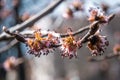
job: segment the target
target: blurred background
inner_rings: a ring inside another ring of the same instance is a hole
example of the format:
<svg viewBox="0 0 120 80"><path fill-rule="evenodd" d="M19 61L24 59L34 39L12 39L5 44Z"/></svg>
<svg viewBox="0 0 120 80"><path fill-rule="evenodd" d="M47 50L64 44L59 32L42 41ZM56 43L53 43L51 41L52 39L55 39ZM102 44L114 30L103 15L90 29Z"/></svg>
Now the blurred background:
<svg viewBox="0 0 120 80"><path fill-rule="evenodd" d="M26 45L21 43L18 43L5 51L1 51L0 54L0 80L120 80L120 60L115 58L109 59L110 60L105 60L98 62L89 62L87 57L91 56L90 51L86 48L86 44L79 50L77 51L78 55L78 59L72 59L64 58L66 59L61 58L59 49L54 52L46 56L40 56L39 58L32 55L30 55L26 53L27 49ZM113 53L113 47L116 43L120 42L120 35L117 36L117 39L115 36L114 36L116 32L120 32L120 0L68 0L64 0L60 5L55 8L53 12L50 13L44 17L40 19L32 26L28 26L28 29L37 29L41 28L43 30L54 30L60 33L65 33L68 27L71 27L73 31L74 31L89 24L88 19L87 21L89 14L89 10L91 7L98 8L98 7L105 12L106 16L112 13L115 13L116 15L114 19L102 29L102 34L103 34L107 36L110 43L109 47L106 50L104 55L110 54ZM2 33L2 28L3 26L7 26L9 28L23 22L45 9L50 4L57 0L0 0L0 33ZM79 10L74 12L72 17L65 16L64 14L66 13L66 9L71 8L72 10L73 6L74 5L72 5L74 1L76 1L80 3L80 8ZM0 46L1 50L4 46L8 46L12 40L3 40L1 41L0 42ZM11 60L17 65L17 63L22 63L15 67L9 64L10 59ZM80 34L76 37L82 37L86 32L82 33L84 34ZM119 37L119 42L118 39Z"/></svg>

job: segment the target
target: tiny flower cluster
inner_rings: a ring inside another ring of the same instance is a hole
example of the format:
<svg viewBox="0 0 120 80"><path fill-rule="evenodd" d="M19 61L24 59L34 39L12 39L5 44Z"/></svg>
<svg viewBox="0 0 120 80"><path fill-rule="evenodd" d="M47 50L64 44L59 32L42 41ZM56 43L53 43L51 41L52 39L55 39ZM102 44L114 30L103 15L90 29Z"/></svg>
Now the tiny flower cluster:
<svg viewBox="0 0 120 80"><path fill-rule="evenodd" d="M47 36L45 37L41 37L43 36L41 32L43 31L39 30L36 30L34 33L34 38L32 39L28 38L30 39L27 39L27 44L29 47L28 53L31 54L36 55L34 56L40 57L41 54L46 55L48 55L48 53L53 52L58 44L59 46L57 47L59 47L61 51L61 55L64 59L64 57L68 57L70 59L74 57L77 58L77 49L78 49L82 47L82 43L81 40L76 41L76 40L72 34L74 33L72 32L71 28L69 28L67 33L68 35L67 37L63 38L60 37L60 34L53 32L49 31L47 32ZM101 55L103 52L104 54L104 52L106 48L109 44L109 43L106 36L103 36L99 34L99 29L95 34L90 36L89 38L88 36L87 42L87 46L93 56Z"/></svg>
<svg viewBox="0 0 120 80"><path fill-rule="evenodd" d="M33 39L28 39L27 41L27 45L28 45L30 49L29 48L28 53L32 54L36 56L40 57L41 54L45 55L49 55L47 54L54 50L53 47L55 45L59 43L59 41L58 37L54 37L54 34L58 34L54 32L49 32L47 36L48 37L43 38L42 35L41 30L38 30L34 32L34 34L35 38Z"/></svg>
<svg viewBox="0 0 120 80"><path fill-rule="evenodd" d="M40 57L41 54L46 55L51 52L54 51L54 46L56 45L60 45L60 49L62 53L61 54L62 57L69 57L69 59L73 58L74 56L76 59L77 55L77 52L76 52L78 48L82 47L81 46L80 42L75 41L75 38L70 34L72 33L70 30L69 34L68 32L69 36L64 38L60 38L60 36L57 36L60 34L53 32L48 32L47 35L48 33L47 37L42 37L42 35L41 30L38 30L34 32L34 37L36 38L32 39L27 39L27 44L29 48L28 53L31 54L36 55L34 56Z"/></svg>
<svg viewBox="0 0 120 80"><path fill-rule="evenodd" d="M91 53L93 56L100 55L103 53L104 53L104 52L106 48L109 44L109 41L108 41L106 36L103 36L98 33L101 31L99 27L97 29L97 27L93 30L96 30L94 35L91 35L89 38L89 40L87 46L91 52ZM109 19L107 15L106 17L104 14L104 12L103 12L98 8L91 8L90 11L90 16L88 20L91 22L98 21L102 23L107 23Z"/></svg>
<svg viewBox="0 0 120 80"><path fill-rule="evenodd" d="M70 35L70 36L63 39L63 43L61 47L61 50L64 52L60 55L63 57L69 57L69 59L70 59L75 56L76 58L77 56L76 50L77 48L77 43L74 38L74 37Z"/></svg>
<svg viewBox="0 0 120 80"><path fill-rule="evenodd" d="M92 22L97 21L99 21L103 23L107 23L108 21L108 17L104 15L104 12L97 8L92 8L88 11L90 11L90 15L88 19L88 21Z"/></svg>
<svg viewBox="0 0 120 80"><path fill-rule="evenodd" d="M109 41L108 41L106 36L102 36L99 34L94 34L96 35L92 35L89 39L87 46L91 52L91 53L93 56L100 55L101 55L102 52L103 54L106 48L109 44Z"/></svg>
<svg viewBox="0 0 120 80"><path fill-rule="evenodd" d="M73 57L77 58L77 49L81 47L81 46L80 42L77 42L73 36L71 34L72 32L71 31L67 34L69 34L69 36L65 38L63 38L62 42L63 40L61 48L62 52L61 56L64 58L65 57L69 57L69 59L73 58Z"/></svg>

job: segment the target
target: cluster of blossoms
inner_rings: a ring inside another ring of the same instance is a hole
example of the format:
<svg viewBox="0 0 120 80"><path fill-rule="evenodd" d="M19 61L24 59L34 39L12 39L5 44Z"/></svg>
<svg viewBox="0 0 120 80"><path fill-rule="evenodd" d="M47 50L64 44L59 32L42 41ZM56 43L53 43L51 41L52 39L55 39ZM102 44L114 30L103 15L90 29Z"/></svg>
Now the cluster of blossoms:
<svg viewBox="0 0 120 80"><path fill-rule="evenodd" d="M76 40L75 42L75 38L71 35L69 35L69 36L63 39L63 42L61 48L62 52L61 56L64 57L69 57L69 59L73 58L73 57L77 58L77 52L76 52L78 48L82 47L81 46Z"/></svg>
<svg viewBox="0 0 120 80"><path fill-rule="evenodd" d="M90 10L90 16L88 20L91 22L95 22L94 21L96 22L92 24L87 28L89 29L88 34L87 34L81 39L77 41L74 37L74 33L72 32L71 28L69 28L66 36L62 37L61 34L57 33L53 31L46 31L46 36L43 37L43 35L44 35L40 29L35 31L33 35L33 38L28 38L26 39L17 33L12 33L4 27L3 26L3 31L4 31L9 34L15 37L17 40L27 44L27 45L29 48L28 53L37 56L35 57L39 57L42 55L40 54L47 55L48 55L48 53L52 52L56 49L55 48L59 47L62 53L61 54L62 57L68 57L70 59L74 57L77 58L77 49L78 49L83 45L81 44L87 42L87 46L89 50L90 50L92 55L100 55L104 52L106 48L109 44L108 40L107 40L106 36L103 36L98 33L100 30L99 24L97 23L107 23L109 19L109 17L104 15L103 12L102 13L99 9L93 8ZM70 16L73 16L73 11L76 10L80 10L81 6L82 5L78 2L74 2L76 3L73 3L74 8L73 8L74 10L71 10L69 7L67 14L68 18ZM116 49L116 52L115 53L119 51L120 51L120 46L118 46L113 50L115 51Z"/></svg>
<svg viewBox="0 0 120 80"><path fill-rule="evenodd" d="M53 51L56 45L60 45L61 46L60 48L62 52L61 55L63 57L68 57L70 59L74 57L76 58L77 56L77 49L81 47L82 43L81 44L81 40L77 41L75 39L72 35L72 31L70 27L68 33L69 35L67 37L63 38L60 37L60 34L53 32L48 31L47 35L48 36L43 38L42 35L41 30L38 30L34 32L34 37L36 38L32 39L27 39L27 43L30 49L29 49L28 53L32 54L36 56L40 57L41 54L46 55L52 51ZM98 33L99 31L99 26L96 32L95 30L95 34L92 34L92 35L88 37L88 41L86 42L88 42L87 46L90 51L91 51L91 54L95 56L96 55L100 55L104 52L106 48L109 44L108 40L107 40L106 36L103 36ZM103 14L103 12L99 11L101 10L94 8L96 9L92 8L90 11L90 16L88 20L91 22L98 21L102 22L103 23L109 22L108 21L108 17ZM68 12L71 11L69 8ZM56 34L59 36L54 36ZM76 10L78 10L77 8ZM95 27L97 27L96 25ZM77 6L77 3L76 4Z"/></svg>
<svg viewBox="0 0 120 80"><path fill-rule="evenodd" d="M108 21L108 17L104 15L104 12L97 8L92 8L88 11L90 12L90 17L89 15L88 21L92 22L97 21L99 21L103 23L107 23Z"/></svg>
<svg viewBox="0 0 120 80"><path fill-rule="evenodd" d="M109 41L108 41L106 36L103 36L99 34L100 30L99 27L95 34L89 37L89 40L87 46L91 52L91 53L94 57L96 55L101 55L103 52L104 54L104 52L106 48L109 44ZM105 13L100 10L101 9L95 8L91 8L90 11L90 15L88 19L90 22L98 21L102 23L107 23L109 19L107 15L106 17L104 14Z"/></svg>
<svg viewBox="0 0 120 80"><path fill-rule="evenodd" d="M103 36L99 34L95 34L93 35L89 38L89 40L87 46L91 52L91 53L93 56L100 55L101 55L102 52L103 54L106 48L109 44L109 41L108 41L106 36Z"/></svg>
<svg viewBox="0 0 120 80"><path fill-rule="evenodd" d="M76 41L74 37L72 35L72 31L70 31L68 32L69 36L64 38L60 38L60 35L57 37L54 36L54 34L58 34L59 33L52 32L48 32L48 33L47 37L44 37L43 39L41 31L39 30L35 31L34 34L35 38L33 39L27 39L27 43L30 49L29 49L28 53L32 54L36 56L40 57L41 54L45 55L49 55L47 54L54 50L55 47L56 49L56 45L60 45L60 48L62 52L61 55L63 57L68 57L70 59L74 57L77 58L77 48L78 50L81 46L80 40L78 41ZM87 47L88 47L91 52L91 53L93 56L97 55L101 55L102 52L103 54L106 48L109 44L108 40L107 40L106 36L102 36L96 32L93 36L92 34L88 39Z"/></svg>
<svg viewBox="0 0 120 80"><path fill-rule="evenodd" d="M76 52L79 47L80 49L80 44L77 43L79 42L75 41L75 38L71 35L71 31L69 34L68 32L69 36L64 38L60 38L60 35L59 34L54 32L49 32L49 30L46 37L42 37L42 35L41 30L38 30L34 32L34 37L36 38L30 39L31 38L27 39L27 44L29 47L28 53L31 54L36 55L34 56L40 57L41 54L46 55L51 52L54 51L55 48L60 46L60 49L62 53L61 54L62 57L69 57L69 59L74 58L72 57L77 57L77 53ZM57 35L57 36L54 35L58 34Z"/></svg>
<svg viewBox="0 0 120 80"><path fill-rule="evenodd" d="M47 54L54 50L54 46L59 43L59 41L58 37L53 37L56 35L53 35L58 33L53 32L49 32L47 36L48 37L43 38L42 35L41 30L38 30L34 32L34 37L36 38L32 39L28 39L27 41L27 45L28 45L30 49L29 48L28 53L32 54L36 56L40 57L41 54L45 55L49 55Z"/></svg>

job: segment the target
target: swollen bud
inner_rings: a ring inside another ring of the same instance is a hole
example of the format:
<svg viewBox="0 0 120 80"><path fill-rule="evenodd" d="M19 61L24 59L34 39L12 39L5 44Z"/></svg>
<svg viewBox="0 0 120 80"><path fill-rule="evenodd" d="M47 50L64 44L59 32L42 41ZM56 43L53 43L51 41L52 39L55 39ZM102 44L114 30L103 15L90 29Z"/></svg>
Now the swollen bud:
<svg viewBox="0 0 120 80"><path fill-rule="evenodd" d="M19 31L15 31L16 34L19 34Z"/></svg>
<svg viewBox="0 0 120 80"><path fill-rule="evenodd" d="M6 31L7 29L4 25L2 28L3 31Z"/></svg>

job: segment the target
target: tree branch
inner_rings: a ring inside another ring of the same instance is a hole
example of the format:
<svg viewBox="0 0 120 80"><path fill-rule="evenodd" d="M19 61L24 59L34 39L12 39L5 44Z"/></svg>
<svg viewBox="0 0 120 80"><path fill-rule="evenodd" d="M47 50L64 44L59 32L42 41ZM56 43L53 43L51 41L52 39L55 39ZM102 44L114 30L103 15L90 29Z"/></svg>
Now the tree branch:
<svg viewBox="0 0 120 80"><path fill-rule="evenodd" d="M92 23L89 25L79 29L79 30L73 32L72 35L74 36L79 34L87 30L89 30L89 27L98 23L97 21L96 23L93 23L92 25ZM28 30L20 32L21 35L24 35L25 38L34 38L34 36L32 35L34 31L35 30L31 31L33 30ZM5 34L4 36L1 36L2 34L0 36L0 41L5 40L11 39L15 37ZM110 22L115 16L115 14L112 14L108 16L108 22ZM68 33L62 34L61 32L60 36L63 37L61 38L69 36L69 34ZM43 37L48 35L46 34L47 35L43 35ZM12 31L11 30L11 32L12 32Z"/></svg>
<svg viewBox="0 0 120 80"><path fill-rule="evenodd" d="M99 24L98 23L102 24L100 23L102 22L96 21L87 26L79 29L80 30L74 31L71 35L73 35L74 36L83 32L87 30L89 30L87 34L80 40L82 42L80 43L85 43L90 36L95 34L96 32L99 28ZM4 29L4 31L10 35L15 35L14 38L15 38L19 41L25 43L25 40L23 39L22 35L23 37L24 35L24 39L25 37L29 38L27 37L31 38L34 38L34 36L32 35L34 31L23 32L21 37L20 35L22 34L16 34L11 32L8 30L5 31ZM109 22L113 19L115 15L114 14L110 14L112 15L108 16L108 21L109 19L108 23ZM69 34L65 33L66 34L61 34L59 35L63 38L69 36ZM58 47L62 45L60 45L53 45L53 47ZM46 34L42 36L47 36L47 34ZM6 50L8 49L7 47ZM30 32L30 33L29 34L29 32ZM17 38L16 36L17 35ZM12 47L12 46L11 45L11 47ZM5 52L5 49L4 50ZM0 52L1 52L1 51L0 50Z"/></svg>

